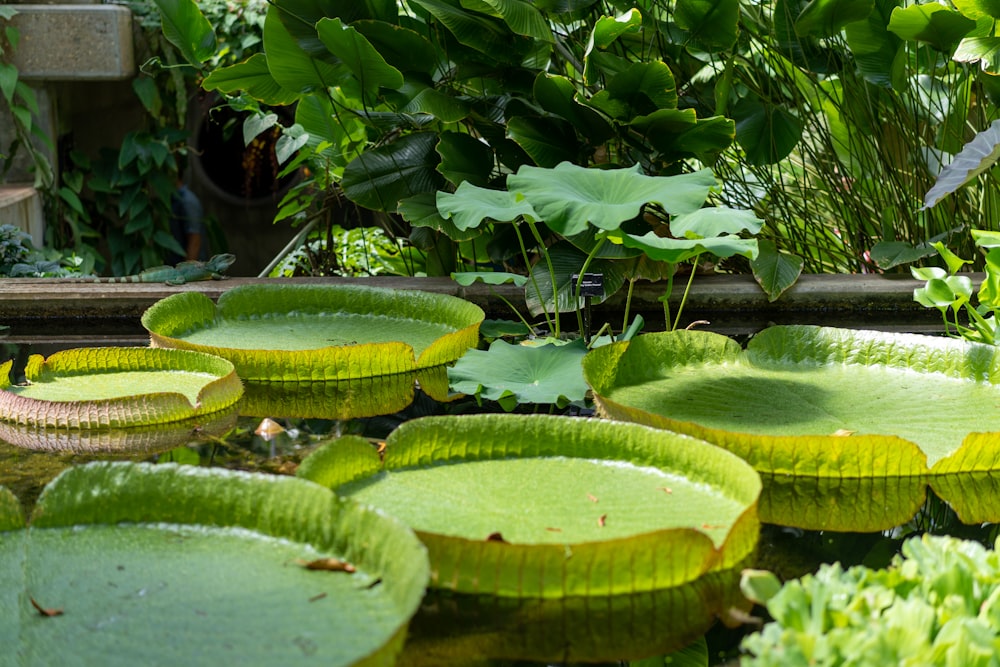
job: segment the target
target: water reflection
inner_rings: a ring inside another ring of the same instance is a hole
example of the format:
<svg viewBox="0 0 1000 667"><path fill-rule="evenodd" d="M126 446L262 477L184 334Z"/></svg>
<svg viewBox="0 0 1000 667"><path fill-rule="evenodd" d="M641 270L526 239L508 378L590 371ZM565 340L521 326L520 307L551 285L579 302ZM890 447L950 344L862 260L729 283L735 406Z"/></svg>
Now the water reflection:
<svg viewBox="0 0 1000 667"><path fill-rule="evenodd" d="M721 617L728 618L735 608L745 613L750 607L737 590L741 566L711 573L685 585L640 594L585 598L549 599L514 599L429 592L411 625L411 632L399 664L410 667L450 666L480 664L487 660L523 660L548 663L593 662L635 659L666 654L681 648L702 635Z"/></svg>

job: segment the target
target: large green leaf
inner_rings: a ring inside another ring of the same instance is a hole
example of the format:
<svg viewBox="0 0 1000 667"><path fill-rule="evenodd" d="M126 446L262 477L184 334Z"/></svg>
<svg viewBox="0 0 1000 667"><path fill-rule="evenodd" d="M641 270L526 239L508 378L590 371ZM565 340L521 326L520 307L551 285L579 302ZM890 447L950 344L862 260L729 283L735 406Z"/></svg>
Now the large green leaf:
<svg viewBox="0 0 1000 667"><path fill-rule="evenodd" d="M590 143L596 145L607 141L613 134L613 128L599 113L577 101L578 92L572 81L565 77L540 72L534 81L533 92L536 100L546 111L557 115L571 123L580 136Z"/></svg>
<svg viewBox="0 0 1000 667"><path fill-rule="evenodd" d="M766 106L758 100L746 99L734 109L736 139L744 151L747 160L750 164L759 165L773 164L785 158L798 143L801 138L803 127L798 118L783 109L772 106Z"/></svg>
<svg viewBox="0 0 1000 667"><path fill-rule="evenodd" d="M866 19L874 9L875 0L810 0L802 10L795 21L794 28L797 35L823 38L833 36L850 23Z"/></svg>
<svg viewBox="0 0 1000 667"><path fill-rule="evenodd" d="M964 15L972 19L989 18L995 20L1000 18L1000 5L994 0L954 0L954 4L959 11Z"/></svg>
<svg viewBox="0 0 1000 667"><path fill-rule="evenodd" d="M574 401L584 401L588 388L582 376L581 361L587 349L582 338L569 344L513 345L498 339L491 344L488 351L470 350L448 370L450 385L454 391L497 402L506 410L510 411L522 403L550 404L563 407Z"/></svg>
<svg viewBox="0 0 1000 667"><path fill-rule="evenodd" d="M694 212L701 207L715 181L711 171L706 169L684 175L665 177L652 177L643 175L639 166L629 169L590 170L564 161L552 170L525 165L507 179L509 191L523 197L551 229L565 236L577 234L587 229L588 224L604 230L616 230L626 221L638 216L643 206L649 203L657 203L672 215Z"/></svg>
<svg viewBox="0 0 1000 667"><path fill-rule="evenodd" d="M0 538L0 636L11 665L94 664L315 664L318 659L328 665L390 664L401 649L408 620L418 608L429 575L426 552L413 533L395 521L300 480L163 464L98 463L67 470L45 488L26 531L9 522ZM350 564L350 572L313 569L333 560Z"/></svg>
<svg viewBox="0 0 1000 667"><path fill-rule="evenodd" d="M679 27L689 32L694 42L699 46L710 52L727 50L736 43L740 10L739 0L678 0L673 16Z"/></svg>
<svg viewBox="0 0 1000 667"><path fill-rule="evenodd" d="M516 192L483 188L468 182L463 182L454 193L439 191L436 195L437 208L444 218L453 220L459 230L474 229L487 220L506 222L514 221L523 216L537 220L540 218L525 198L519 198Z"/></svg>
<svg viewBox="0 0 1000 667"><path fill-rule="evenodd" d="M774 302L779 296L796 283L803 270L804 260L798 256L779 251L773 241L765 240L758 240L758 256L751 261L751 268L755 279L767 293L769 301Z"/></svg>
<svg viewBox="0 0 1000 667"><path fill-rule="evenodd" d="M403 72L416 72L431 74L438 63L438 58L433 45L428 39L416 31L382 21L362 20L351 23L352 27L366 37L388 64Z"/></svg>
<svg viewBox="0 0 1000 667"><path fill-rule="evenodd" d="M430 417L406 422L388 437L382 460L368 441L340 439L321 448L302 463L297 474L387 511L415 529L432 555L432 586L463 592L519 597L604 596L670 588L741 561L750 553L757 538L756 502L760 489L758 477L737 458L695 440L635 425L560 417L491 414L462 417Z"/></svg>
<svg viewBox="0 0 1000 667"><path fill-rule="evenodd" d="M952 193L993 166L1000 157L1000 120L996 120L985 130L979 132L941 172L934 185L924 196L924 208L931 208L947 195Z"/></svg>
<svg viewBox="0 0 1000 667"><path fill-rule="evenodd" d="M500 20L475 12L465 10L458 3L445 0L413 0L415 4L429 12L443 25L449 30L460 43L493 58L501 60L510 60L517 56L525 42L513 32Z"/></svg>
<svg viewBox="0 0 1000 667"><path fill-rule="evenodd" d="M400 201L417 194L437 191L443 180L436 169L440 159L435 150L437 134L429 132L419 132L403 136L391 143L364 151L345 167L341 185L346 196L366 208L394 213Z"/></svg>
<svg viewBox="0 0 1000 667"><path fill-rule="evenodd" d="M233 405L242 395L242 387L231 363L219 358L195 352L129 347L74 348L57 352L46 359L39 355L29 357L25 371L26 385L13 385L9 377L13 359L0 366L0 419L34 426L90 429L101 428L118 428L178 421L223 410Z"/></svg>
<svg viewBox="0 0 1000 667"><path fill-rule="evenodd" d="M887 88L905 85L903 79L906 54L902 47L902 39L887 29L891 13L899 6L895 0L876 0L874 8L865 19L849 23L844 29L844 33L859 70L866 80Z"/></svg>
<svg viewBox="0 0 1000 667"><path fill-rule="evenodd" d="M937 50L951 54L958 42L976 26L976 22L949 8L936 3L924 3L893 9L887 29L905 40L912 40L925 42Z"/></svg>
<svg viewBox="0 0 1000 667"><path fill-rule="evenodd" d="M264 34L264 42L266 46L266 61L270 72L275 81L284 89L297 93L306 93L320 91L337 84L349 75L347 68L342 65L325 61L308 53L296 40L282 21L280 11L274 5L270 5L265 19ZM323 53L330 55L321 42L314 37ZM311 32L315 35L314 27Z"/></svg>
<svg viewBox="0 0 1000 667"><path fill-rule="evenodd" d="M584 308L586 303L584 297L577 298L577 281L572 276L582 273L588 256L578 248L567 242L560 242L548 248L548 258L551 263L555 277L555 287L553 287L548 264L544 259L532 265L530 272L531 279L525 286L525 303L532 315L539 315L544 312L553 312L557 300L559 312L570 312ZM586 267L586 273L602 274L602 292L590 299L592 304L602 303L617 292L629 276L631 264L624 262L595 258Z"/></svg>
<svg viewBox="0 0 1000 667"><path fill-rule="evenodd" d="M492 9L497 15L501 17L514 33L535 39L550 42L554 40L551 29L542 13L535 7L533 2L529 2L525 0L480 0L486 5Z"/></svg>
<svg viewBox="0 0 1000 667"><path fill-rule="evenodd" d="M1000 437L976 437L975 433L1000 433L1000 416L993 407L1000 396L1000 355L994 347L934 337L802 326L768 328L751 339L745 352L729 339L705 332L680 332L645 336L592 351L584 361L585 375L605 413L614 417L638 420L698 436L738 453L762 472L810 477L882 477L940 475L1000 469Z"/></svg>
<svg viewBox="0 0 1000 667"><path fill-rule="evenodd" d="M562 162L575 162L579 159L580 144L574 129L569 123L556 118L517 116L509 119L507 123L507 134L540 167L554 167Z"/></svg>
<svg viewBox="0 0 1000 667"><path fill-rule="evenodd" d="M961 40L953 55L953 59L959 62L978 63L983 71L992 75L1000 74L1000 37L992 36L985 37L967 37Z"/></svg>
<svg viewBox="0 0 1000 667"><path fill-rule="evenodd" d="M283 88L271 75L266 55L258 53L243 62L227 67L214 70L205 79L202 85L205 90L212 91L217 90L227 93L244 92L251 97L269 105L279 106L293 103L299 97L299 93Z"/></svg>
<svg viewBox="0 0 1000 667"><path fill-rule="evenodd" d="M195 0L154 0L160 12L163 35L178 48L187 61L193 65L200 67L202 63L214 55L216 47L216 37L213 27L200 10Z"/></svg>
<svg viewBox="0 0 1000 667"><path fill-rule="evenodd" d="M338 18L324 18L316 24L317 33L327 49L349 68L354 77L359 81L365 94L373 99L378 95L380 87L395 89L403 85L403 75L398 69L387 64L383 57L365 37L351 26L345 24Z"/></svg>
<svg viewBox="0 0 1000 667"><path fill-rule="evenodd" d="M442 132L436 149L442 159L437 169L451 182L457 185L466 182L479 186L484 186L488 184L493 167L493 155L488 145L468 134L453 132Z"/></svg>
<svg viewBox="0 0 1000 667"><path fill-rule="evenodd" d="M155 303L141 317L154 346L200 350L230 359L243 379L269 381L338 381L407 372L452 362L478 342L478 326L485 316L479 307L455 297L410 290L396 290L347 285L299 285L263 284L236 287L222 294L217 305L200 292L181 292Z"/></svg>

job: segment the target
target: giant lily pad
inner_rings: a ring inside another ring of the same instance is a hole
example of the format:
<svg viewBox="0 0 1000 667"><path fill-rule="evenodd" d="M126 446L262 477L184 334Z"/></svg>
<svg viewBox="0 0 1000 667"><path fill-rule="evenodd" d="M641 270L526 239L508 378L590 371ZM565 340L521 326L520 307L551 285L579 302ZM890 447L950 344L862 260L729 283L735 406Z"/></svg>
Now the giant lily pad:
<svg viewBox="0 0 1000 667"><path fill-rule="evenodd" d="M706 332L686 331L647 335L592 351L584 360L584 371L600 410L607 416L657 426L705 439L740 455L763 474L824 480L880 478L890 480L886 493L895 497L894 487L909 488L899 507L920 505L924 484L915 485L901 477L956 486L949 476L1000 470L1000 386L1000 351L993 347L944 338L804 326L768 328L751 339L745 351L729 338ZM811 513L819 519L830 519L828 505Z"/></svg>
<svg viewBox="0 0 1000 667"><path fill-rule="evenodd" d="M217 305L200 292L180 292L156 303L143 314L142 323L150 333L152 346L198 350L230 359L243 379L266 381L336 381L400 373L442 365L453 361L478 342L478 327L485 315L479 307L455 297L410 290L395 290L349 285L306 285L262 284L238 286L222 294Z"/></svg>
<svg viewBox="0 0 1000 667"><path fill-rule="evenodd" d="M213 356L187 351L120 347L66 349L45 359L40 355L30 356L25 369L26 385L13 385L9 377L13 361L0 365L0 419L34 426L90 429L101 428L117 428L173 422L220 411L233 405L242 395L242 386L230 362Z"/></svg>
<svg viewBox="0 0 1000 667"><path fill-rule="evenodd" d="M419 605L428 575L426 553L411 531L391 519L300 480L173 465L98 463L67 470L46 488L26 529L0 494L0 576L0 646L21 665L84 664L262 664L391 665L402 646L407 622Z"/></svg>
<svg viewBox="0 0 1000 667"><path fill-rule="evenodd" d="M381 454L361 438L340 438L319 449L301 464L298 474L393 514L415 529L430 551L433 586L465 593L537 598L630 594L682 585L707 573L732 566L754 550L759 526L756 509L760 479L744 462L722 450L690 438L637 425L561 417L492 414L461 417L429 417L406 422L390 435Z"/></svg>

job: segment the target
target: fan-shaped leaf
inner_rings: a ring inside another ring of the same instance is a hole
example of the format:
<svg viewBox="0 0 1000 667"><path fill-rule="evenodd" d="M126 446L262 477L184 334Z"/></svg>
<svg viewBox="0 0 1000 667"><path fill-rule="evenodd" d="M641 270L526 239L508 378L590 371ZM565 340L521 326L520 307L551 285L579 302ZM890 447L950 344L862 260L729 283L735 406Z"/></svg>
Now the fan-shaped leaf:
<svg viewBox="0 0 1000 667"><path fill-rule="evenodd" d="M512 345L498 339L491 344L488 351L470 350L448 370L450 385L454 391L497 402L508 411L513 410L517 405L530 403L551 404L563 407L574 401L583 401L588 388L583 379L581 361L587 349L582 339L563 345L549 344L533 346L523 345Z"/></svg>
<svg viewBox="0 0 1000 667"><path fill-rule="evenodd" d="M510 192L523 197L551 229L565 236L570 236L584 231L589 224L604 230L616 230L624 222L638 216L643 206L649 203L657 203L672 215L694 212L701 207L715 181L711 171L707 169L684 175L665 177L650 177L640 173L640 168L602 170L585 168L566 162L550 170L526 165L507 178Z"/></svg>

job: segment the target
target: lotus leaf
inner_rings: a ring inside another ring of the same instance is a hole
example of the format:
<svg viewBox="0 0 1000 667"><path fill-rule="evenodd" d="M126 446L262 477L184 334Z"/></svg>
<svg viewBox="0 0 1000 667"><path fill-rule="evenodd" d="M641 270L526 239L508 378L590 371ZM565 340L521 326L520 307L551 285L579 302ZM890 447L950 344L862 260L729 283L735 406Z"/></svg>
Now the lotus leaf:
<svg viewBox="0 0 1000 667"><path fill-rule="evenodd" d="M426 552L413 533L395 521L300 480L167 464L96 463L67 470L45 488L27 528L5 518L3 494L0 499L0 578L0 643L18 665L99 664L390 665L401 649L408 620L417 610L428 576Z"/></svg>
<svg viewBox="0 0 1000 667"><path fill-rule="evenodd" d="M758 476L736 457L694 439L636 425L560 417L491 414L460 417L429 417L406 422L390 435L381 456L365 439L343 437L320 448L303 462L297 474L397 516L416 530L431 552L432 586L466 593L537 598L630 594L682 585L710 572L731 567L754 550L759 526L755 509L761 486Z"/></svg>
<svg viewBox="0 0 1000 667"><path fill-rule="evenodd" d="M181 292L155 303L141 317L155 347L183 348L207 352L231 360L242 379L258 381L337 381L409 372L452 362L478 342L478 326L485 317L481 308L452 296L406 290L395 290L349 285L292 285L270 284L237 286L221 295L217 306L200 292Z"/></svg>
<svg viewBox="0 0 1000 667"><path fill-rule="evenodd" d="M1000 355L994 347L939 337L803 326L769 328L752 338L744 352L736 342L714 333L689 331L646 335L591 351L584 360L584 372L600 411L608 417L649 424L698 437L737 453L770 479L778 475L827 481L822 488L843 486L837 480L885 479L885 493L897 501L872 513L890 517L903 508L919 505L926 482L937 488L955 488L954 475L1000 470L1000 417L995 408L1000 398ZM823 510L781 512L774 520L796 522L810 514L821 523L866 513L864 508L832 510L828 504ZM820 504L834 497L810 487ZM887 527L863 521L858 529ZM899 487L910 489L902 499L892 489ZM823 527L846 529L842 523L823 523ZM762 506L762 517L771 520L770 512Z"/></svg>
<svg viewBox="0 0 1000 667"><path fill-rule="evenodd" d="M230 362L213 356L190 351L118 347L66 349L45 359L40 355L31 355L25 369L26 385L14 385L9 378L13 360L0 366L0 419L33 426L89 429L102 428L118 428L174 422L223 410L235 404L242 394L242 386Z"/></svg>

